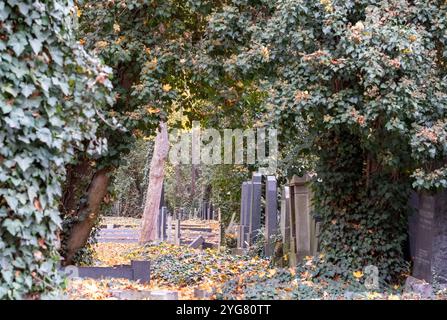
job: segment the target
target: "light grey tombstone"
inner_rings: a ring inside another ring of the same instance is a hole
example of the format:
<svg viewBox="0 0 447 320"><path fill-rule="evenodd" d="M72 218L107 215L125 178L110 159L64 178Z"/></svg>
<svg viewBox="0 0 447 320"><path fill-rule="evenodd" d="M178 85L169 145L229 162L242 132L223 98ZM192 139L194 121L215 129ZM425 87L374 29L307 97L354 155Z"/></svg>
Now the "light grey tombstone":
<svg viewBox="0 0 447 320"><path fill-rule="evenodd" d="M162 208L160 208L157 217L157 223L156 228L157 240L162 240Z"/></svg>
<svg viewBox="0 0 447 320"><path fill-rule="evenodd" d="M172 217L173 216L169 215L167 217L167 227L166 231L167 235L167 241L168 243L172 243L173 239L172 230Z"/></svg>
<svg viewBox="0 0 447 320"><path fill-rule="evenodd" d="M308 186L308 182L310 181L310 177L306 174L302 177L294 176L290 182L292 203L291 210L292 211L291 220L292 238L295 237L295 248L298 261L302 261L305 256L313 255L317 252L312 251L316 248L315 242L317 241L316 234L316 225L314 220L311 215L312 207L311 200L312 202L312 194Z"/></svg>
<svg viewBox="0 0 447 320"><path fill-rule="evenodd" d="M290 236L291 238L290 229L290 187L286 185L283 189L281 203L280 229L283 243L283 250L284 254L288 254L290 251Z"/></svg>
<svg viewBox="0 0 447 320"><path fill-rule="evenodd" d="M245 199L247 191L246 182L242 182L241 192L240 211L240 217L239 228L237 238L237 248L241 248L243 244L243 228L245 216L244 214L245 212L245 208L246 204Z"/></svg>
<svg viewBox="0 0 447 320"><path fill-rule="evenodd" d="M249 240L248 238L249 246L253 244L260 229L261 218L261 214L262 180L262 175L259 173L253 173L252 179L252 183L251 202L249 214Z"/></svg>
<svg viewBox="0 0 447 320"><path fill-rule="evenodd" d="M275 176L267 176L266 187L265 194L266 192L265 225L265 255L270 258L274 253L274 247L275 243L271 236L276 235L278 218L277 210L278 212L277 197L277 182Z"/></svg>
<svg viewBox="0 0 447 320"><path fill-rule="evenodd" d="M178 300L178 293L177 291L161 290L153 290L155 291L151 291L149 299L152 300Z"/></svg>
<svg viewBox="0 0 447 320"><path fill-rule="evenodd" d="M174 238L174 242L176 245L180 245L181 236L180 233L180 226L181 222L180 219L176 219L178 220L175 220L175 227Z"/></svg>

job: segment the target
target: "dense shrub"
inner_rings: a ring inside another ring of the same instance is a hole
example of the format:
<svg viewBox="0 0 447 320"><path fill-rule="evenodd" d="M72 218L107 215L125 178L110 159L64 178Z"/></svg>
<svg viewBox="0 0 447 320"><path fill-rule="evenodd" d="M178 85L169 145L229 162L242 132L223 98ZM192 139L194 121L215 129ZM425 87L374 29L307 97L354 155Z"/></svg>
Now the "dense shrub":
<svg viewBox="0 0 447 320"><path fill-rule="evenodd" d="M76 149L87 149L91 153L96 152L95 133L97 125L95 118L98 106L106 101L111 102L108 93L111 85L108 79L108 70L102 67L97 60L88 55L76 42L72 32L76 15L72 1L59 0L50 1L0 1L0 236L0 299L11 298L37 297L41 294L58 288L60 281L56 267L58 259L57 249L59 241L58 236L61 221L58 208L65 165L70 162Z"/></svg>

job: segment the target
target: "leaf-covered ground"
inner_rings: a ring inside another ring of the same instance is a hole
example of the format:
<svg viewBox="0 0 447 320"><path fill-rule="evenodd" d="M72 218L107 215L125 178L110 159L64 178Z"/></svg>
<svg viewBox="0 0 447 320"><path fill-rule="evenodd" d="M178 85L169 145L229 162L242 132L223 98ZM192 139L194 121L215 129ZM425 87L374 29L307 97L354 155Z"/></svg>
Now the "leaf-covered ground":
<svg viewBox="0 0 447 320"><path fill-rule="evenodd" d="M302 267L295 269L271 268L268 260L249 256L235 256L228 253L210 249L204 250L199 250L167 244L141 246L134 244L100 243L95 246L97 265L109 266L119 264L129 264L131 260L151 260L151 285L144 285L137 282L123 279L112 279L98 280L86 279L70 280L66 291L69 299L117 299L112 293L117 290L133 290L137 291L154 290L170 290L179 292L179 298L188 300L197 299L194 295L194 289L198 288L210 293L210 299L388 299L392 300L407 299L421 299L415 294L401 294L402 288L397 287L377 292L351 291L349 287L343 283L315 281L312 275L312 270L316 268L311 258ZM354 274L355 278L361 281L363 274ZM445 299L445 292L438 295L437 299Z"/></svg>

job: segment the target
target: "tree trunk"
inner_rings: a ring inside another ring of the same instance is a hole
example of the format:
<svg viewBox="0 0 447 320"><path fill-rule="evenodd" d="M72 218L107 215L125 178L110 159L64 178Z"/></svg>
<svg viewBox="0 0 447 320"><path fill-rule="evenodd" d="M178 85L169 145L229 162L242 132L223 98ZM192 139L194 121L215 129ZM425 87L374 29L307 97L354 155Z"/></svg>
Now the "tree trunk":
<svg viewBox="0 0 447 320"><path fill-rule="evenodd" d="M109 178L108 174L111 169L101 169L95 173L87 190L87 201L78 211L79 222L74 225L71 231L67 244L67 253L63 264L67 265L71 264L76 253L80 249L85 246L89 238L92 229L99 215L101 204L105 196L106 196L109 183Z"/></svg>
<svg viewBox="0 0 447 320"><path fill-rule="evenodd" d="M146 199L142 220L142 225L140 238L139 240L140 244L156 240L157 233L157 217L158 219L164 176L164 165L168 156L169 146L167 128L165 123L161 122L159 126L159 130L156 137L153 155L151 162L149 176L149 182L147 190Z"/></svg>

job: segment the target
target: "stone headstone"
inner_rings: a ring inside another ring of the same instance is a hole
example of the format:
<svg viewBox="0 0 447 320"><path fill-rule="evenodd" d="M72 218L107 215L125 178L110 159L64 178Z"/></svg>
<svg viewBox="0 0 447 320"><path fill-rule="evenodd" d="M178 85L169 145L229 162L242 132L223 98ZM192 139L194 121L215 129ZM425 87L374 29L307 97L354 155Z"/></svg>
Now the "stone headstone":
<svg viewBox="0 0 447 320"><path fill-rule="evenodd" d="M194 288L194 297L200 299L208 299L212 297L213 293L204 289L196 288Z"/></svg>
<svg viewBox="0 0 447 320"><path fill-rule="evenodd" d="M297 261L302 261L305 256L315 255L318 244L316 223L311 214L312 208L312 194L308 186L308 182L310 182L310 178L306 173L303 177L293 176L289 184L291 195L291 199L290 203L291 207L291 214L290 218L291 226L291 253L296 252Z"/></svg>
<svg viewBox="0 0 447 320"><path fill-rule="evenodd" d="M246 248L247 246L248 235L249 215L250 199L251 189L251 182L243 182L242 187L241 199L240 222L239 227L237 247L240 248Z"/></svg>
<svg viewBox="0 0 447 320"><path fill-rule="evenodd" d="M176 219L178 220L175 220L174 231L174 242L176 245L180 245L181 235L180 233L181 223L180 219Z"/></svg>
<svg viewBox="0 0 447 320"><path fill-rule="evenodd" d="M256 239L260 229L261 217L262 180L262 175L259 173L253 173L252 179L252 183L251 204L249 214L249 244L252 245Z"/></svg>
<svg viewBox="0 0 447 320"><path fill-rule="evenodd" d="M95 279L112 278L120 278L138 281L141 283L148 284L150 281L150 261L131 261L131 265L118 265L111 267L82 267L68 266L64 268L60 270L70 277L89 278Z"/></svg>
<svg viewBox="0 0 447 320"><path fill-rule="evenodd" d="M172 243L173 239L172 224L172 217L173 216L169 215L167 217L167 226L166 231L167 235L166 238L168 243Z"/></svg>
<svg viewBox="0 0 447 320"><path fill-rule="evenodd" d="M152 300L178 300L178 293L177 291L159 290L153 290L155 291L151 291L149 299Z"/></svg>
<svg viewBox="0 0 447 320"><path fill-rule="evenodd" d="M157 217L157 223L156 227L157 231L157 240L162 240L162 208L160 208L159 211L159 213Z"/></svg>
<svg viewBox="0 0 447 320"><path fill-rule="evenodd" d="M416 216L412 218L413 227L410 226L410 241L413 263L413 277L431 283L435 280L440 283L447 283L447 189L434 195L423 193L419 194L418 201L413 201L413 204L417 202L418 207L415 213Z"/></svg>
<svg viewBox="0 0 447 320"><path fill-rule="evenodd" d="M428 283L422 280L417 279L411 276L409 276L406 280L404 290L405 293L411 293L419 295L421 298L425 299L429 299L433 298L433 287Z"/></svg>
<svg viewBox="0 0 447 320"><path fill-rule="evenodd" d="M268 258L274 254L274 241L271 237L276 234L277 228L278 216L277 212L278 208L277 203L277 184L275 176L268 176L266 183L266 194L265 223L265 242L266 240L265 249L265 254Z"/></svg>
<svg viewBox="0 0 447 320"><path fill-rule="evenodd" d="M290 225L290 187L286 185L283 189L281 203L280 229L283 243L283 252L286 254L290 252L290 238L291 234Z"/></svg>
<svg viewBox="0 0 447 320"><path fill-rule="evenodd" d="M161 227L160 240L165 241L167 237L167 209L166 207L162 207L161 214Z"/></svg>
<svg viewBox="0 0 447 320"><path fill-rule="evenodd" d="M110 292L112 296L120 300L137 300L150 299L151 297L151 291L145 290L140 291L134 290L111 290Z"/></svg>
<svg viewBox="0 0 447 320"><path fill-rule="evenodd" d="M200 235L192 241L189 245L189 247L196 249L203 245L203 244L205 241L205 240L202 235Z"/></svg>

